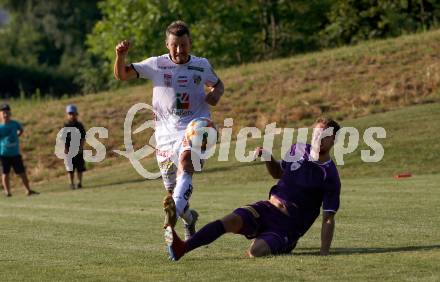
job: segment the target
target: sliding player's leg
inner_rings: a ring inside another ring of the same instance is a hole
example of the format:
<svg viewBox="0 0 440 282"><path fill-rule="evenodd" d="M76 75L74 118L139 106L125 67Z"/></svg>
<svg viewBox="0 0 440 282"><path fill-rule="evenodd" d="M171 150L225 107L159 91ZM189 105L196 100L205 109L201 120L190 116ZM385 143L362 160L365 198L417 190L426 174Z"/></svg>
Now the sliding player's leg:
<svg viewBox="0 0 440 282"><path fill-rule="evenodd" d="M240 216L234 213L232 213L222 218L224 219L214 221L206 225L193 235L192 237L185 241L181 240L173 228L167 227L165 234L165 239L167 246L169 257L172 260L177 261L185 254L197 248L211 243L226 233L237 233L243 228L243 222Z"/></svg>
<svg viewBox="0 0 440 282"><path fill-rule="evenodd" d="M247 239L252 239L257 237L262 227L261 223L262 215L265 211L261 201L257 203L239 208L235 210L230 214L219 220L214 221L206 225L193 235L190 239L183 241L179 238L174 229L170 227L165 230L165 239L168 249L169 256L171 260L178 260L185 254L199 247L210 244L221 236L226 233L232 233L244 235Z"/></svg>
<svg viewBox="0 0 440 282"><path fill-rule="evenodd" d="M248 255L251 257L260 257L270 255L274 255L290 253L296 245L297 240L300 236L296 229L298 216L288 216L274 206L268 201L262 201L243 208L248 209L255 218L255 220L260 227L248 251Z"/></svg>
<svg viewBox="0 0 440 282"><path fill-rule="evenodd" d="M286 232L278 230L272 230L268 232L263 232L257 236L257 238L252 242L248 251L249 257L261 257L271 255L285 254L289 253L293 250L296 245L297 238Z"/></svg>
<svg viewBox="0 0 440 282"><path fill-rule="evenodd" d="M170 257L173 260L177 260L185 254L201 246L210 244L225 233L232 233L244 235L247 239L254 239L248 251L249 257L259 257L263 256L290 253L294 248L299 237L291 228L296 225L292 221L293 219L285 215L281 212L268 201L261 201L254 204L241 207L236 210L222 219L209 223L193 235L189 240L183 241L178 237L174 230L170 228L166 236L166 240Z"/></svg>

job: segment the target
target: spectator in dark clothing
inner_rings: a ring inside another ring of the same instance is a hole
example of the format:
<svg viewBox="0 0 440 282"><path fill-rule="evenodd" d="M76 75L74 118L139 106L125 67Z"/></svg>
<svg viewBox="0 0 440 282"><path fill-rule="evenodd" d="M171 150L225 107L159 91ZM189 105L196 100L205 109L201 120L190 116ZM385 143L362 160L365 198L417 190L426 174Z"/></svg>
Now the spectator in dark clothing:
<svg viewBox="0 0 440 282"><path fill-rule="evenodd" d="M66 169L68 172L70 183L70 189L78 189L82 188L82 182L83 172L86 171L84 158L83 155L83 150L86 134L85 128L82 123L78 121L78 113L76 105L68 105L66 108L67 121L65 122L64 127L73 127L78 129L81 135L79 147L78 154L72 158L72 165L66 164ZM68 154L69 152L71 140L71 133L69 132L66 137L65 149L65 153ZM75 186L74 173L76 169L78 182Z"/></svg>

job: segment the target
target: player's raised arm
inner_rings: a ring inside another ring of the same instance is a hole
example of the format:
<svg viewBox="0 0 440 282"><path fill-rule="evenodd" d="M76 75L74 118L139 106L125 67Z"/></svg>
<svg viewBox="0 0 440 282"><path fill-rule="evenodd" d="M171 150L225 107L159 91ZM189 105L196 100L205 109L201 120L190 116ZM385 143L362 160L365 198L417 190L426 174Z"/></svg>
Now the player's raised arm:
<svg viewBox="0 0 440 282"><path fill-rule="evenodd" d="M266 167L270 175L275 179L279 179L282 177L283 171L281 167L279 160L278 162L271 154L270 160L268 161L266 161ZM261 147L257 147L255 150L256 157L261 157L264 149Z"/></svg>
<svg viewBox="0 0 440 282"><path fill-rule="evenodd" d="M328 212L324 211L323 214L323 219L321 233L321 245L320 254L323 255L328 255L331 245L333 237L335 226L335 221L334 217L335 213L331 212Z"/></svg>
<svg viewBox="0 0 440 282"><path fill-rule="evenodd" d="M127 80L138 77L137 76L137 74L135 70L134 70L132 66L127 66L125 63L125 58L127 54L130 47L130 42L126 40L124 40L117 44L115 49L116 55L116 57L114 67L114 75L117 80Z"/></svg>

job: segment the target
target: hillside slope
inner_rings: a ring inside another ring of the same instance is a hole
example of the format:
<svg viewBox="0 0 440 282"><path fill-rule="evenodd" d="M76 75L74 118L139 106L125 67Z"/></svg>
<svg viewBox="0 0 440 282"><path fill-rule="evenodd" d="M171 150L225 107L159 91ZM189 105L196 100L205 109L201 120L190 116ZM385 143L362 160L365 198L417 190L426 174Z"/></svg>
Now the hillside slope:
<svg viewBox="0 0 440 282"><path fill-rule="evenodd" d="M276 121L279 126L292 126L308 125L318 114L328 114L342 121L375 113L383 112L416 104L440 102L440 30L383 41L368 42L354 47L346 47L317 53L253 64L217 71L227 88L220 104L213 111L214 120L221 128L223 119L229 117L234 117L234 130L244 126L256 126L263 129L267 123ZM78 104L81 119L87 127L103 126L109 129L109 138L101 140L107 148L107 161L93 166L99 167L112 164L116 160L121 160L110 150L123 148L123 125L125 116L129 108L136 102L151 102L151 83L146 86L129 87L111 92L106 92L67 99L44 101L8 101L12 104L14 118L23 122L26 132L22 139L23 154L33 181L45 180L64 173L62 162L54 156L55 137L63 122L65 105L71 103ZM148 133L140 133L133 137L136 149L142 147L148 137ZM133 128L144 120L152 118L150 113L144 113L137 116ZM410 128L407 136L412 136L414 128Z"/></svg>

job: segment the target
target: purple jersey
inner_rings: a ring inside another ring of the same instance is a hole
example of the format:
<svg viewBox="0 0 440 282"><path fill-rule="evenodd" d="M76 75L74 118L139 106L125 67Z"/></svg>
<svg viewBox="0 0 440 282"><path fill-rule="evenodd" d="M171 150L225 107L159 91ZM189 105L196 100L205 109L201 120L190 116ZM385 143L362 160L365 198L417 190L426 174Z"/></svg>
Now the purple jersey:
<svg viewBox="0 0 440 282"><path fill-rule="evenodd" d="M339 198L341 185L337 169L332 160L322 163L316 162L310 159L310 152L311 146L308 144L294 144L288 154L291 157L296 156L295 160L291 161L286 158L280 163L283 170L283 174L277 185L271 188L270 195L274 195L279 198L288 209L291 214L295 213L294 209L298 208L301 220L300 224L302 227L300 231L301 236L308 230L319 215L321 206L322 205L324 211L336 213L339 207L340 200ZM295 156L295 149L297 154L301 154Z"/></svg>

